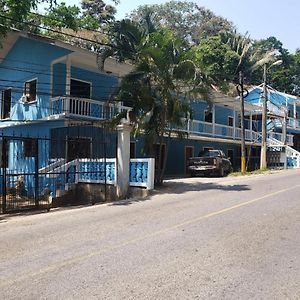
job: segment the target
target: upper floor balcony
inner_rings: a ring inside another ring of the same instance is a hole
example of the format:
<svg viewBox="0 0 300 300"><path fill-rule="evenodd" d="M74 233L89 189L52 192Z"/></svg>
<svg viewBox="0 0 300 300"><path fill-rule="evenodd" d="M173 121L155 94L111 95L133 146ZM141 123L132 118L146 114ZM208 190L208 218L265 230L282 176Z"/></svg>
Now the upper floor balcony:
<svg viewBox="0 0 300 300"><path fill-rule="evenodd" d="M127 111L131 108L118 104L114 104L90 99L67 96L60 96L51 99L51 115L59 115L87 120L105 120L110 119L120 112ZM185 128L180 128L180 130L186 132L191 135L195 135L207 137L220 138L237 141L241 140L241 128L235 126L231 126L215 123L217 122L208 122L196 120L187 120ZM261 140L261 134L258 132L250 128L251 129L245 129L245 139L246 141L259 144ZM273 137L282 142L284 141L284 136L280 133L269 132L269 137ZM293 135L287 134L287 145L293 145Z"/></svg>
<svg viewBox="0 0 300 300"><path fill-rule="evenodd" d="M202 121L194 120L189 120L187 123L187 127L183 130L190 134L197 135L208 136L216 138L223 138L233 140L241 140L242 133L241 128L232 126L225 125L214 123L210 123ZM245 140L248 142L260 144L261 142L261 133L250 129L245 129ZM284 136L282 133L268 132L268 137L278 140L280 142L284 143ZM287 133L286 140L287 144L291 146L293 145L293 135Z"/></svg>
<svg viewBox="0 0 300 300"><path fill-rule="evenodd" d="M85 98L81 98L69 96L59 96L51 99L51 115L62 115L66 117L73 117L88 120L101 120L110 119L117 114L129 109L131 108L120 105L104 102Z"/></svg>

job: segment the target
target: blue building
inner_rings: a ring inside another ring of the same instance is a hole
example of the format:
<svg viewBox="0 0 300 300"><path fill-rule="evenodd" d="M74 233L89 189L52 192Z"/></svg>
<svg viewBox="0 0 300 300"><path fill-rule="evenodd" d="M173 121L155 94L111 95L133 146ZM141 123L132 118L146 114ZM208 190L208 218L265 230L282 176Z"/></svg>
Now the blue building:
<svg viewBox="0 0 300 300"><path fill-rule="evenodd" d="M27 174L27 181L37 181L25 190L44 189L47 179L35 178L34 174L48 174L50 178L59 178L60 170L76 158L98 159L102 158L113 159L115 155L116 142L114 133L107 133L103 128L103 123L119 112L130 108L110 102L122 76L133 70L131 65L118 63L112 59L107 59L103 71L99 70L97 63L97 55L89 51L52 39L15 31L10 33L0 49L0 66L1 96L0 119L2 183L6 180L3 176L3 168L12 176L15 183L21 171ZM187 159L198 154L205 149L221 149L230 157L236 171L240 168L241 121L239 99L223 95L213 90L212 95L212 106L208 106L207 101L192 100L193 119L188 120L186 128L180 128L189 135L186 139L171 138L166 171L167 175L186 175ZM268 141L270 149L277 150L283 147L286 139L290 166L300 167L296 157L300 148L300 125L299 121L300 101L295 97L269 89L268 110ZM262 87L255 87L250 92L245 101L245 131L248 167L253 169L259 167L261 139ZM135 140L132 136L131 148L131 158L142 157L143 136ZM66 179L60 179L62 186L67 184ZM287 123L287 135L282 131ZM88 172L90 168L86 165L82 168ZM112 164L107 172L113 172ZM79 175L75 172L73 177Z"/></svg>

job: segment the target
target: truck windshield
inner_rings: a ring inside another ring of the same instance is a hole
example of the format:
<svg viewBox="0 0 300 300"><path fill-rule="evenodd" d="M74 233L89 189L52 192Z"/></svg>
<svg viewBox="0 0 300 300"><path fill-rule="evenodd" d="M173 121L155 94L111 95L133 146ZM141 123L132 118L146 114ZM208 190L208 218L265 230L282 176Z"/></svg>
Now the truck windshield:
<svg viewBox="0 0 300 300"><path fill-rule="evenodd" d="M209 157L218 157L216 156L220 155L219 151L209 150L210 151L206 151L200 156Z"/></svg>

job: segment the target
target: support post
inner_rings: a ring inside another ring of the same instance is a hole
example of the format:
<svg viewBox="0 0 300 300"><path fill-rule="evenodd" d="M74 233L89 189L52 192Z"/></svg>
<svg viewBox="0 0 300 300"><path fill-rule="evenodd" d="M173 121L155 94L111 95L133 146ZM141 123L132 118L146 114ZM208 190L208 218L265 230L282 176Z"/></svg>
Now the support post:
<svg viewBox="0 0 300 300"><path fill-rule="evenodd" d="M246 158L245 139L245 135L244 116L244 88L243 77L243 73L244 72L240 71L239 76L239 82L241 90L240 92L241 108L241 173L244 175L246 171Z"/></svg>
<svg viewBox="0 0 300 300"><path fill-rule="evenodd" d="M234 108L233 113L233 139L236 139L236 111Z"/></svg>
<svg viewBox="0 0 300 300"><path fill-rule="evenodd" d="M267 68L265 63L264 68L263 88L263 100L262 119L262 134L261 149L260 168L261 169L266 169L267 167L267 91L266 78Z"/></svg>
<svg viewBox="0 0 300 300"><path fill-rule="evenodd" d="M132 127L129 122L125 120L121 124L117 126L117 132L118 138L117 145L118 143L117 150L117 170L116 187L117 199L124 199L128 195L129 185L130 160L130 134Z"/></svg>

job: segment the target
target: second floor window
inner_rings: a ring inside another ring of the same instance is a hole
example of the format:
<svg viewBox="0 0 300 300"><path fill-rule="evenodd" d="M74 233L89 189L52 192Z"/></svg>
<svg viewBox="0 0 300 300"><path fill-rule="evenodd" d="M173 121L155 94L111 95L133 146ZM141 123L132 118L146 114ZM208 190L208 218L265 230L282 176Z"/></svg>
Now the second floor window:
<svg viewBox="0 0 300 300"><path fill-rule="evenodd" d="M25 101L27 102L31 102L36 100L36 96L37 80L35 80L37 79L25 82L25 92L24 90L25 97Z"/></svg>
<svg viewBox="0 0 300 300"><path fill-rule="evenodd" d="M75 79L71 79L70 94L70 96L90 99L91 97L91 85L89 82L85 82L80 80Z"/></svg>
<svg viewBox="0 0 300 300"><path fill-rule="evenodd" d="M228 120L228 126L234 127L233 126L233 121L234 121L233 117L230 117L229 115Z"/></svg>
<svg viewBox="0 0 300 300"><path fill-rule="evenodd" d="M11 107L11 89L5 89L7 90L3 90L1 94L1 119L5 119L10 117Z"/></svg>
<svg viewBox="0 0 300 300"><path fill-rule="evenodd" d="M210 123L212 123L212 112L208 111L205 111L204 117L204 121Z"/></svg>

